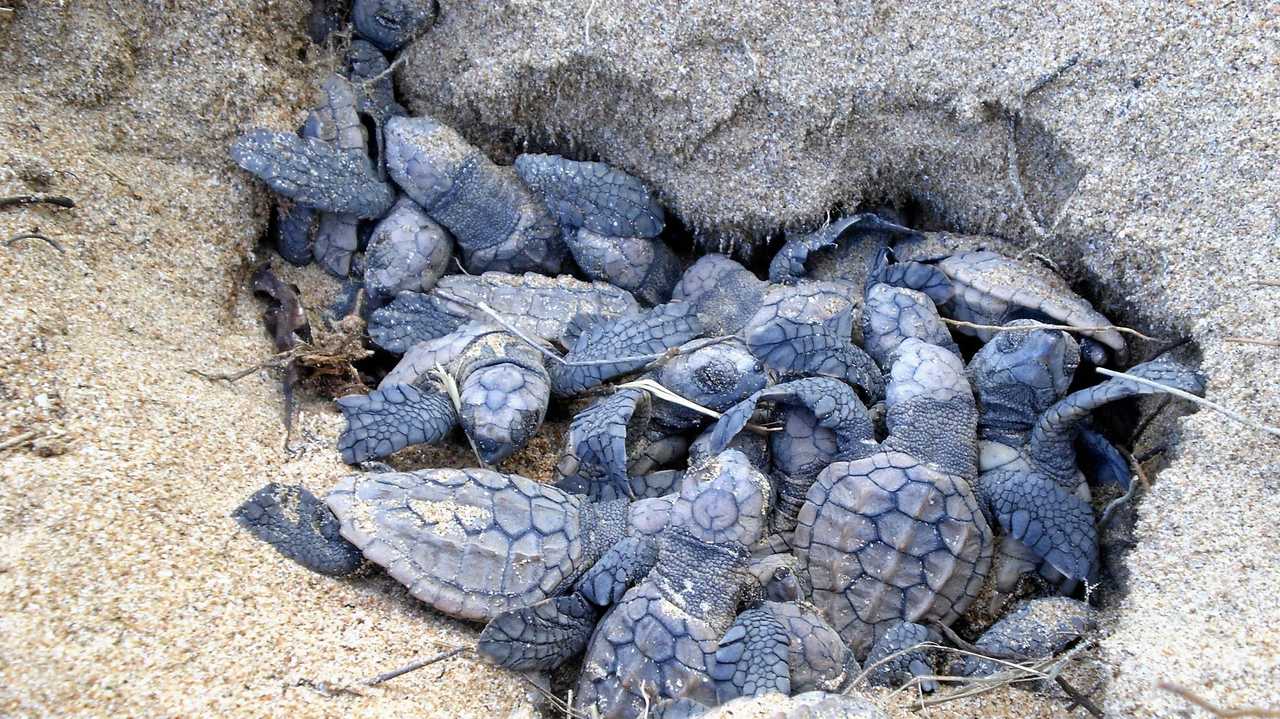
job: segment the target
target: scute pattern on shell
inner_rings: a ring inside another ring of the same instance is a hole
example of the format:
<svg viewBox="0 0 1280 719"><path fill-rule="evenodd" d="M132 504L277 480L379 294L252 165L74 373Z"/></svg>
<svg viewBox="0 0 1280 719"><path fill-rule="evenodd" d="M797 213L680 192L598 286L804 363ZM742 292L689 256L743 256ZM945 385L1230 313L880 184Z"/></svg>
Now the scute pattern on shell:
<svg viewBox="0 0 1280 719"><path fill-rule="evenodd" d="M580 498L518 476L477 469L438 469L404 473L371 473L344 477L324 500L341 522L341 535L361 549L366 558L382 566L415 597L452 616L485 621L507 609L529 605L560 592L596 559L589 551L593 544L588 535L595 527Z"/></svg>
<svg viewBox="0 0 1280 719"><path fill-rule="evenodd" d="M880 452L856 461L834 463L821 473L810 490L795 533L795 551L813 582L813 602L824 611L857 656L865 656L873 641L896 620L953 622L974 598L990 568L993 545L992 534L966 481L932 470L907 454Z"/></svg>

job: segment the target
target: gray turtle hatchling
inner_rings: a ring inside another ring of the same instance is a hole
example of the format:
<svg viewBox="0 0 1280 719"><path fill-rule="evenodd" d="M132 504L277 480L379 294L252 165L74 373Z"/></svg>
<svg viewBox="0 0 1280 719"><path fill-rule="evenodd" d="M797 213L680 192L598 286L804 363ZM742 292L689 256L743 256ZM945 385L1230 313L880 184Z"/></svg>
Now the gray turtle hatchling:
<svg viewBox="0 0 1280 719"><path fill-rule="evenodd" d="M672 292L672 300L691 304L700 322L703 335L709 337L727 336L739 333L759 308L768 286L740 264L725 256L712 254L702 257L687 269Z"/></svg>
<svg viewBox="0 0 1280 719"><path fill-rule="evenodd" d="M657 562L642 582L627 591L599 623L589 643L575 694L575 708L586 715L593 711L606 718L637 717L663 700L686 698L709 706L717 703L718 686L711 674L720 640L734 623L740 601L751 587L759 588L749 570L748 547L762 536L770 491L766 480L739 451L729 450L687 474L666 530L660 535Z"/></svg>
<svg viewBox="0 0 1280 719"><path fill-rule="evenodd" d="M887 242L889 237L894 234L914 235L914 231L872 213L860 213L838 219L814 232L793 237L788 236L787 241L771 261L769 269L770 282L792 284L809 274L808 265L814 262L814 254L835 246L844 239L856 237L858 241L844 244L858 248L863 261L860 268L848 268L843 278L852 281L861 286L876 254Z"/></svg>
<svg viewBox="0 0 1280 719"><path fill-rule="evenodd" d="M599 234L584 228L565 231L565 242L579 267L589 278L605 281L631 292L639 299L651 305L669 301L672 289L681 275L681 262L664 242L656 238L613 237Z"/></svg>
<svg viewBox="0 0 1280 719"><path fill-rule="evenodd" d="M1052 657L1096 627L1096 620L1093 609L1086 603L1066 597L1045 597L1025 601L1016 606L978 638L975 645L981 652L999 659L1018 662ZM1001 671L1006 665L984 658L966 655L953 665L954 673L963 676L985 676Z"/></svg>
<svg viewBox="0 0 1280 719"><path fill-rule="evenodd" d="M736 338L722 339L698 339L677 347L675 355L651 373L652 378L673 392L702 406L717 412L723 412L765 386L768 380L763 366L750 352L742 341ZM701 427L706 421L705 416L680 405L659 401L654 406L653 421L670 430L686 430Z"/></svg>
<svg viewBox="0 0 1280 719"><path fill-rule="evenodd" d="M568 343L576 337L581 325L610 320L639 312L639 305L628 292L602 282L584 282L569 276L549 277L534 273L518 275L496 272L486 272L480 275L448 275L441 278L429 293L401 293L394 301L372 313L368 330L373 343L391 352L403 353L415 344L449 334L469 321L493 322L481 306L487 307L511 326L532 337Z"/></svg>
<svg viewBox="0 0 1280 719"><path fill-rule="evenodd" d="M402 292L422 292L431 289L446 271L452 256L453 241L448 232L434 222L408 198L401 198L373 229L366 251L366 267L364 275L364 285L371 298L392 298Z"/></svg>
<svg viewBox="0 0 1280 719"><path fill-rule="evenodd" d="M467 271L475 273L491 270L510 272L534 271L555 275L564 268L568 253L560 234L560 228L542 204L509 168L497 166L452 129L429 117L391 117L385 125L386 165L393 180L433 219L450 230L458 243Z"/></svg>
<svg viewBox="0 0 1280 719"><path fill-rule="evenodd" d="M359 554L384 568L415 597L456 618L486 621L508 610L532 605L570 590L577 579L626 538L652 535L665 527L672 504L659 500L595 503L522 477L478 469L432 469L413 472L367 472L344 477L324 500L331 515L303 488L292 489L303 501L278 502L279 492L260 491L236 512L237 519L277 550L311 570L340 577L360 566L348 558ZM296 507L309 508L306 521L295 521ZM330 531L336 519L341 537Z"/></svg>
<svg viewBox="0 0 1280 719"><path fill-rule="evenodd" d="M436 17L436 3L432 0L355 0L352 6L352 21L357 33L385 52L394 52L431 27Z"/></svg>
<svg viewBox="0 0 1280 719"><path fill-rule="evenodd" d="M769 367L789 376L821 375L841 379L863 390L873 402L883 397L884 385L880 370L866 352L851 342L854 320L853 286L842 282L807 282L796 285L774 285L765 294L760 307L747 321L742 331L750 351Z"/></svg>
<svg viewBox="0 0 1280 719"><path fill-rule="evenodd" d="M409 444L437 442L459 422L484 461L495 464L509 456L533 436L544 418L550 394L550 384L541 354L527 343L505 331L474 322L445 337L414 346L371 394L342 397L336 401L348 423L338 442L344 460L351 464L388 455ZM443 379L432 373L442 367L458 386L461 408L458 414L440 383Z"/></svg>
<svg viewBox="0 0 1280 719"><path fill-rule="evenodd" d="M1044 407L1068 386L1076 361L1072 341L1059 331L1037 330L1006 332L989 342L971 361L970 371L981 402L981 476L975 487L1006 535L1001 554L1014 560L1022 554L1017 547L1006 547L1014 539L1069 580L1088 580L1097 569L1098 549L1095 519L1086 498L1084 480L1076 462L1075 443L1080 427L1098 407L1129 397L1159 393L1164 390L1125 378L1114 378L1071 394ZM1160 359L1134 366L1127 373L1202 396L1205 380L1198 372L1170 360ZM1009 591L1018 574L1014 561L999 582L1001 591Z"/></svg>

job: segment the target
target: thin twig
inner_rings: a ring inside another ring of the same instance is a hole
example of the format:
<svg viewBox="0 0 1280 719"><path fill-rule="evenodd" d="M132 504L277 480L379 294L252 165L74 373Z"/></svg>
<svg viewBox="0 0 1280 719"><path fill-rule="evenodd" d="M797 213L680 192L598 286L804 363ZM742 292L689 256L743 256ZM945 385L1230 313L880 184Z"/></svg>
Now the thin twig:
<svg viewBox="0 0 1280 719"><path fill-rule="evenodd" d="M1213 704L1182 686L1168 682L1160 682L1157 686L1161 689L1172 693L1182 698L1186 701L1217 717L1231 719L1247 717L1260 717L1269 719L1280 718L1280 710L1260 707L1223 708Z"/></svg>
<svg viewBox="0 0 1280 719"><path fill-rule="evenodd" d="M450 650L445 651L423 660L413 662L403 667L383 673L362 682L364 686L376 686L395 678L458 655L468 650L470 647L457 647Z"/></svg>
<svg viewBox="0 0 1280 719"><path fill-rule="evenodd" d="M1280 340L1270 339L1236 336L1223 337L1223 341L1227 342L1256 345L1280 348Z"/></svg>
<svg viewBox="0 0 1280 719"><path fill-rule="evenodd" d="M193 368L186 369L188 373L211 381L226 381L233 384L239 380L262 369L278 366L278 361L273 359L272 361L261 363L233 373L212 373Z"/></svg>
<svg viewBox="0 0 1280 719"><path fill-rule="evenodd" d="M17 436L4 441L0 443L0 452L23 444L36 438L39 434L33 430L21 434Z"/></svg>
<svg viewBox="0 0 1280 719"><path fill-rule="evenodd" d="M1065 693L1078 705L1083 708L1093 716L1102 719L1105 715L1103 711L1086 695L1076 689L1062 676L1056 676L1055 681L1059 687Z"/></svg>
<svg viewBox="0 0 1280 719"><path fill-rule="evenodd" d="M988 325L975 323L947 318L941 318L944 323L955 326L988 331L1004 332L1039 329L1044 330L1057 330L1081 333L1090 333L1108 331L1114 331L1138 337L1151 342L1164 342L1168 340L1147 335L1131 328L1113 325L1097 326L1079 326L1030 322L1012 326L998 325Z"/></svg>
<svg viewBox="0 0 1280 719"><path fill-rule="evenodd" d="M1106 376L1122 378L1155 388L1177 397L1187 400L1215 411L1237 422L1257 430L1276 437L1280 437L1280 428L1266 425L1246 417L1215 402L1197 396L1186 391L1141 377L1100 367L1096 367L1095 371Z"/></svg>
<svg viewBox="0 0 1280 719"><path fill-rule="evenodd" d="M12 246L19 241L27 239L35 239L43 241L59 252L65 254L65 249L58 243L54 240L42 234L36 233L22 233L11 238L6 241L6 246Z"/></svg>
<svg viewBox="0 0 1280 719"><path fill-rule="evenodd" d="M463 411L459 388L453 376L445 370L438 362L432 372L444 387L454 407L456 415L461 419ZM489 464L483 460L473 439L465 429L463 433L467 440L479 465L485 469L490 469Z"/></svg>
<svg viewBox="0 0 1280 719"><path fill-rule="evenodd" d="M643 378L617 385L618 388L635 388L647 391L659 398L715 419L719 419L723 414L686 398L655 381L647 378ZM750 423L744 426L751 431L766 436L781 429Z"/></svg>
<svg viewBox="0 0 1280 719"><path fill-rule="evenodd" d="M64 208L73 208L77 205L71 198L63 196L47 195L26 195L22 196L14 196L0 197L0 209L11 207L22 206L36 204L49 204Z"/></svg>
<svg viewBox="0 0 1280 719"><path fill-rule="evenodd" d="M382 79L393 72L408 59L408 53L404 53L393 62L385 69L376 75L360 82L360 86L368 86Z"/></svg>
<svg viewBox="0 0 1280 719"><path fill-rule="evenodd" d="M1280 287L1280 280L1255 280L1250 283L1256 287Z"/></svg>

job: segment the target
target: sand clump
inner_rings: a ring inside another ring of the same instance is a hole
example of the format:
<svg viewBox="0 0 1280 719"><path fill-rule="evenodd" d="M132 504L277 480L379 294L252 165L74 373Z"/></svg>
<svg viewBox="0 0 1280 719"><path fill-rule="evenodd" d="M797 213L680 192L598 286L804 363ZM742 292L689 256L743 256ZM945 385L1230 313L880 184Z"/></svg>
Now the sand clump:
<svg viewBox="0 0 1280 719"><path fill-rule="evenodd" d="M530 686L465 654L357 694L328 690L474 640L476 627L431 612L382 574L338 582L306 573L237 529L227 515L266 481L297 482L322 491L345 471L333 448L342 420L326 402L304 401L290 453L285 451L278 374L265 368L232 385L191 376L187 369L234 370L268 360L273 352L248 285L271 200L226 158L230 139L252 126L297 127L331 58L306 44L306 1L257 4L91 0L79 3L7 3L0 22L7 71L0 83L0 195L48 192L74 197L74 211L42 206L0 211L0 238L37 231L66 250L34 240L1 247L0 442L35 433L0 453L0 714L15 715L504 716L531 712ZM931 221L954 231L995 233L1047 257L1101 300L1113 319L1167 336L1193 337L1210 378L1210 397L1274 424L1277 349L1225 342L1226 335L1280 338L1279 289L1249 282L1280 279L1276 197L1280 116L1273 49L1258 41L1279 30L1262 8L1067 7L1024 15L965 0L934 16L915 8L830 9L789 4L584 2L444 4L437 27L415 45L398 85L414 110L433 112L503 160L526 143L600 156L642 176L705 244L739 245L861 201L910 196ZM1135 523L1136 546L1123 562L1129 593L1102 613L1106 637L1091 674L1076 685L1107 680L1100 700L1114 716L1176 716L1184 702L1153 687L1174 680L1224 705L1267 704L1280 682L1280 577L1273 568L1280 500L1278 445L1204 412L1182 420L1158 420L1144 436L1173 445ZM1062 716L1063 700L1004 691L931 709L930 716ZM549 477L566 420L559 416L510 465L532 476ZM393 459L396 466L475 466L465 445L407 450ZM311 305L337 287L314 266L292 276ZM1078 54L1076 65L1024 101L1025 91ZM902 694L888 708L906 714Z"/></svg>

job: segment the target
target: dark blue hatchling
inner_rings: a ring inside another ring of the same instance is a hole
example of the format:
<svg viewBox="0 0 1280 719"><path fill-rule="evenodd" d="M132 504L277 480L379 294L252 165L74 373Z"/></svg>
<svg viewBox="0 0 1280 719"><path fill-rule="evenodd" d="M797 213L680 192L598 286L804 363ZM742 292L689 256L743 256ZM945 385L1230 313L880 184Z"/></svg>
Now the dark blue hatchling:
<svg viewBox="0 0 1280 719"><path fill-rule="evenodd" d="M403 292L423 292L431 289L449 268L453 247L453 239L446 230L435 223L409 198L401 198L373 229L366 250L365 259L364 286L372 301L379 304Z"/></svg>
<svg viewBox="0 0 1280 719"><path fill-rule="evenodd" d="M348 424L338 441L343 460L351 464L386 456L410 444L438 442L460 423L483 462L498 463L512 454L533 436L545 416L550 394L550 382L539 351L504 330L472 322L449 336L415 345L369 395L350 395L336 400ZM456 409L439 373L442 369L456 385L461 407Z"/></svg>
<svg viewBox="0 0 1280 719"><path fill-rule="evenodd" d="M1094 609L1084 602L1066 597L1044 597L1024 601L1014 607L1003 617L983 633L974 644L983 654L1010 662L1048 659L1096 628L1097 621ZM987 676L1005 669L1007 665L987 658L965 655L952 664L953 673L960 676Z"/></svg>
<svg viewBox="0 0 1280 719"><path fill-rule="evenodd" d="M391 117L385 125L386 167L392 179L433 219L450 230L458 244L467 272L476 273L492 270L517 273L531 271L554 275L564 270L569 253L561 237L560 228L544 206L522 182L511 167L499 167L455 131L430 117Z"/></svg>
<svg viewBox="0 0 1280 719"><path fill-rule="evenodd" d="M356 32L385 52L394 52L430 28L436 19L437 6L434 0L353 0L351 17Z"/></svg>
<svg viewBox="0 0 1280 719"><path fill-rule="evenodd" d="M332 576L347 576L368 560L380 566L418 598L440 612L461 619L487 621L511 609L528 606L570 591L579 578L628 538L653 536L668 523L671 501L588 503L582 498L523 477L479 469L431 469L412 472L364 472L344 477L321 502L301 487L285 488L269 484L234 513L240 523L286 556L313 571Z"/></svg>
<svg viewBox="0 0 1280 719"><path fill-rule="evenodd" d="M587 715L594 711L604 718L637 717L663 700L687 698L711 706L718 702L718 683L711 675L722 636L733 626L742 599L757 583L749 571L748 546L758 541L763 532L770 491L766 478L749 465L744 455L731 449L687 474L666 530L659 536L657 561L642 581L625 593L596 627L587 649L575 696L575 709Z"/></svg>
<svg viewBox="0 0 1280 719"><path fill-rule="evenodd" d="M470 321L493 322L482 306L497 314L505 323L531 337L567 344L576 338L581 327L639 312L639 305L630 293L602 282L584 282L569 276L549 277L534 273L514 274L486 272L479 275L446 275L427 293L402 292L394 301L372 313L367 330L374 343L388 351L402 354L415 344L447 335Z"/></svg>
<svg viewBox="0 0 1280 719"><path fill-rule="evenodd" d="M784 377L821 375L841 379L858 388L873 402L883 398L884 384L880 370L866 352L852 342L855 317L854 286L843 282L806 282L792 285L772 285L764 295L758 309L745 323L742 333L751 352L769 367L781 373Z"/></svg>
<svg viewBox="0 0 1280 719"><path fill-rule="evenodd" d="M969 370L980 406L981 472L975 488L1006 536L1001 546L1002 572L997 581L999 591L1011 591L1020 573L1035 568L1038 558L1067 580L1091 580L1097 570L1098 546L1094 516L1087 500L1087 487L1077 465L1074 445L1081 427L1094 410L1108 403L1133 396L1153 394L1162 390L1124 378L1114 378L1063 397L1079 360L1075 342L1064 333L1054 330L1033 329L1001 332L973 357ZM1164 359L1136 365L1128 373L1196 394L1204 394L1204 377L1186 366Z"/></svg>
<svg viewBox="0 0 1280 719"><path fill-rule="evenodd" d="M812 580L814 603L824 611L858 658L866 657L874 643L900 622L953 622L978 594L990 568L994 538L970 483L976 474L976 410L960 359L947 350L909 336L894 351L886 397L888 438L862 457L833 463L821 472L806 495L794 534L794 551Z"/></svg>

